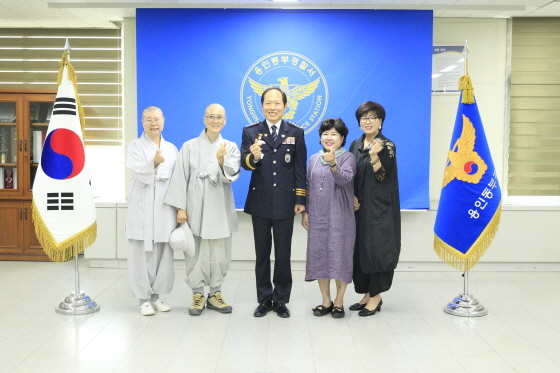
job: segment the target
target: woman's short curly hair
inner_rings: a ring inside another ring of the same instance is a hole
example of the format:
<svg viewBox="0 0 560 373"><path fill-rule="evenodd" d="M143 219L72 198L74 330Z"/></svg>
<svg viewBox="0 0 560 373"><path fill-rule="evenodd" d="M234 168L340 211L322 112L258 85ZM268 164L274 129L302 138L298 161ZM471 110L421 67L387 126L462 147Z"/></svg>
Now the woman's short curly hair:
<svg viewBox="0 0 560 373"><path fill-rule="evenodd" d="M334 128L342 137L343 135L343 140L341 146L345 145L347 137L349 130L345 123L344 123L342 119L338 118L334 119L330 118L326 118L321 124L319 130L319 136L321 137L323 132Z"/></svg>

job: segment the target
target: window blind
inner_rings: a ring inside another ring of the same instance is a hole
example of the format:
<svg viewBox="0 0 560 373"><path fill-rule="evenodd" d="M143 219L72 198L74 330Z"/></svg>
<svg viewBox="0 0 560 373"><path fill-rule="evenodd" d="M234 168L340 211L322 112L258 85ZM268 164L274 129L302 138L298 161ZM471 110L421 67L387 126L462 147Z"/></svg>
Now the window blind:
<svg viewBox="0 0 560 373"><path fill-rule="evenodd" d="M63 50L67 36L71 49L71 60L78 78L78 93L86 116L84 138L86 146L123 146L122 94L121 29L17 29L0 29L0 87L4 89L57 90L57 75Z"/></svg>
<svg viewBox="0 0 560 373"><path fill-rule="evenodd" d="M560 196L560 18L513 18L512 23L512 44L509 151L508 178L508 196Z"/></svg>

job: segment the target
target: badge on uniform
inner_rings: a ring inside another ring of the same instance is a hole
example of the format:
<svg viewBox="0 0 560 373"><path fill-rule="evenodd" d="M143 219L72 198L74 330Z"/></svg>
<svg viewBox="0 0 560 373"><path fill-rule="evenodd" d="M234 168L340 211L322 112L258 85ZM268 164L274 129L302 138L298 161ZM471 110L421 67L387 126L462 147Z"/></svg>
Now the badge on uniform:
<svg viewBox="0 0 560 373"><path fill-rule="evenodd" d="M285 155L285 161L286 163L290 163L291 159L291 155L289 153Z"/></svg>
<svg viewBox="0 0 560 373"><path fill-rule="evenodd" d="M288 137L281 143L284 144L293 144L291 145L295 144L295 137Z"/></svg>

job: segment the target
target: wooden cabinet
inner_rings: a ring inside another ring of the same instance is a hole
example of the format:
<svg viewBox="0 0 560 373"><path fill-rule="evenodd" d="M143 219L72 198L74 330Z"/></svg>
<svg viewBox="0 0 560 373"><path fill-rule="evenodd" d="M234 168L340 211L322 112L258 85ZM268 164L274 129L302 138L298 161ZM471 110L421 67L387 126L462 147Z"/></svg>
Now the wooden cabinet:
<svg viewBox="0 0 560 373"><path fill-rule="evenodd" d="M31 216L32 186L37 169L44 139L50 118L56 91L0 90L0 260L25 260L46 261L50 260L44 253L36 236Z"/></svg>
<svg viewBox="0 0 560 373"><path fill-rule="evenodd" d="M48 261L49 259L44 252L36 236L33 223L31 217L31 202L15 201L0 201L0 230L3 232L0 235L0 260Z"/></svg>

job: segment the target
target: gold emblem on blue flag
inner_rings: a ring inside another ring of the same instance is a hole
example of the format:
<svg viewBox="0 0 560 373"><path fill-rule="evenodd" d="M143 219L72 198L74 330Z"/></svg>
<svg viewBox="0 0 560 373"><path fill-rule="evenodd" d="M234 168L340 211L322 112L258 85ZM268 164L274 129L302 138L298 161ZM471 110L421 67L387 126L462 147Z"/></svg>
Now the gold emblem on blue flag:
<svg viewBox="0 0 560 373"><path fill-rule="evenodd" d="M438 209L434 229L434 250L441 259L458 270L464 271L471 270L489 247L498 229L501 211L501 191L473 91L472 83L469 76L465 75L460 81L461 96L450 147L447 157Z"/></svg>
<svg viewBox="0 0 560 373"><path fill-rule="evenodd" d="M475 184L479 182L488 167L482 158L474 150L476 138L476 131L470 119L463 114L463 129L461 135L452 148L448 153L448 162L444 174L444 178L442 187L444 187L455 178L459 180Z"/></svg>
<svg viewBox="0 0 560 373"><path fill-rule="evenodd" d="M288 107L282 119L288 119L302 126L307 134L320 122L326 112L328 101L328 89L326 79L317 65L310 59L300 54L292 52L275 52L260 58L250 67L245 75L241 84L241 106L244 114L249 123L257 122L264 116L261 110L260 98L265 89L272 87L280 88L286 94Z"/></svg>

